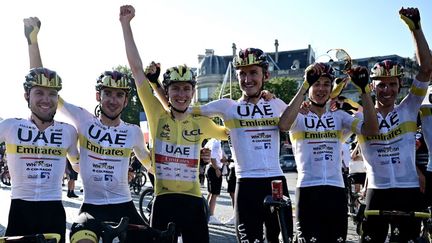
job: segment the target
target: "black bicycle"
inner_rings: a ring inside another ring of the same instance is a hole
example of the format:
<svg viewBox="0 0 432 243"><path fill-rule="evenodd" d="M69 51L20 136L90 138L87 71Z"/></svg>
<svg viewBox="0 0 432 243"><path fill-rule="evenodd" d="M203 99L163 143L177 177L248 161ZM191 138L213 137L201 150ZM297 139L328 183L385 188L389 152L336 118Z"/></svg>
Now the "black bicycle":
<svg viewBox="0 0 432 243"><path fill-rule="evenodd" d="M102 243L110 243L117 238L120 243L125 242L128 231L149 231L146 233L150 234L151 240L150 241L146 240L145 242L164 243L172 243L177 242L176 232L176 228L174 223L168 223L167 230L163 231L158 230L149 228L148 226L142 225L129 224L129 217L123 217L119 223L105 221L101 222L102 230L101 235Z"/></svg>
<svg viewBox="0 0 432 243"><path fill-rule="evenodd" d="M282 242L285 243L289 243L293 242L292 235L289 234L289 225L290 225L285 219L284 215L286 215L286 210L291 210L291 201L287 196L283 196L282 200L277 200L273 199L272 195L269 195L265 197L264 201L264 205L270 207L270 208L272 212L276 211L278 216L279 224L280 230L281 228Z"/></svg>
<svg viewBox="0 0 432 243"><path fill-rule="evenodd" d="M364 199L360 192L356 192L354 188L355 181L354 177L355 175L344 172L344 177L346 193L348 205L348 217L350 217L355 225L356 225L356 232L359 236L361 233L361 222L363 221L364 217L364 213L366 205L365 204Z"/></svg>
<svg viewBox="0 0 432 243"><path fill-rule="evenodd" d="M394 224L394 220L397 218L418 218L422 219L422 228L421 233L415 242L424 243L432 243L432 221L431 217L432 213L432 207L428 207L428 212L401 211L393 210L365 210L364 213L365 221L370 216L377 216L389 218L390 224ZM399 238L399 234L395 233L399 231L396 226L390 236L390 242L401 242Z"/></svg>
<svg viewBox="0 0 432 243"><path fill-rule="evenodd" d="M7 162L4 160L3 159L0 163L0 179L3 184L7 186L11 186L11 181L10 174L8 169Z"/></svg>
<svg viewBox="0 0 432 243"><path fill-rule="evenodd" d="M143 186L144 186L147 181L146 172L146 170L143 166L139 166L141 167L132 170L132 178L129 183L130 187L136 195L139 195Z"/></svg>
<svg viewBox="0 0 432 243"><path fill-rule="evenodd" d="M0 243L51 243L55 243L59 242L61 237L60 234L54 233L47 233L43 234L26 235L22 236L10 236L0 237Z"/></svg>

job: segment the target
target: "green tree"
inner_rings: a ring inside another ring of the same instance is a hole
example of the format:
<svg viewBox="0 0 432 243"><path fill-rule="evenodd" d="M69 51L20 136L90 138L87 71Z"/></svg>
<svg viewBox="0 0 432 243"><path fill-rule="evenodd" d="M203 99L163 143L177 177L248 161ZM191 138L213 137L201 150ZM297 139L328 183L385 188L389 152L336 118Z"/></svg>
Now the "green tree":
<svg viewBox="0 0 432 243"><path fill-rule="evenodd" d="M288 104L294 96L296 94L298 87L298 83L293 79L286 77L274 77L276 78L272 78L265 84L264 89L268 90L286 103Z"/></svg>
<svg viewBox="0 0 432 243"><path fill-rule="evenodd" d="M231 84L231 92L232 96L231 99L236 100L240 98L242 93L242 92L240 89L239 84L237 80L233 80ZM221 87L219 84L216 90L213 94L212 96L212 100L214 100L219 99L219 95ZM229 84L229 83L225 86L223 94L225 94L225 95L230 93ZM225 98L229 98L229 96L225 96Z"/></svg>
<svg viewBox="0 0 432 243"><path fill-rule="evenodd" d="M136 85L135 87L135 83L132 79L131 86L131 91L129 95L128 96L128 105L123 111L121 117L122 120L129 123L139 125L140 122L139 117L140 112L143 112L143 107L138 97L137 90ZM132 73L130 69L126 66L122 66L120 65L115 68L113 68L114 70L119 71L132 77Z"/></svg>

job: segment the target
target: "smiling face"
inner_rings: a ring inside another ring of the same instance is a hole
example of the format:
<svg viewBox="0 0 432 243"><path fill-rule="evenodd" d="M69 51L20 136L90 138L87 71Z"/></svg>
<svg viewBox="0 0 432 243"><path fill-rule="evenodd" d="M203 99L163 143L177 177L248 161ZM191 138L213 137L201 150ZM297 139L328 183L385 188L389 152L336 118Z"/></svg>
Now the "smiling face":
<svg viewBox="0 0 432 243"><path fill-rule="evenodd" d="M96 93L96 99L100 102L101 108L106 115L112 117L117 117L123 110L127 105L128 103L127 95L126 91L122 89L108 88L103 88L101 91Z"/></svg>
<svg viewBox="0 0 432 243"><path fill-rule="evenodd" d="M263 68L261 66L255 65L249 65L251 66L246 66L240 67L237 71L240 87L243 93L243 96L250 97L258 96L262 89L265 80L268 79L269 74L264 72Z"/></svg>
<svg viewBox="0 0 432 243"><path fill-rule="evenodd" d="M44 121L51 121L53 118L56 112L58 100L58 92L56 89L37 86L33 86L28 93L25 93L25 97L28 102L30 110L34 114L40 119Z"/></svg>
<svg viewBox="0 0 432 243"><path fill-rule="evenodd" d="M174 108L181 111L186 110L189 106L190 104L195 91L194 87L188 82L173 82L168 86L167 91L169 102Z"/></svg>
<svg viewBox="0 0 432 243"><path fill-rule="evenodd" d="M374 80L373 83L373 88L376 94L376 105L379 107L386 107L391 108L395 105L396 100L399 93L400 87L399 77L383 77L378 80Z"/></svg>
<svg viewBox="0 0 432 243"><path fill-rule="evenodd" d="M314 102L320 105L325 104L329 99L332 88L332 81L327 77L321 77L310 87L309 92L309 98Z"/></svg>

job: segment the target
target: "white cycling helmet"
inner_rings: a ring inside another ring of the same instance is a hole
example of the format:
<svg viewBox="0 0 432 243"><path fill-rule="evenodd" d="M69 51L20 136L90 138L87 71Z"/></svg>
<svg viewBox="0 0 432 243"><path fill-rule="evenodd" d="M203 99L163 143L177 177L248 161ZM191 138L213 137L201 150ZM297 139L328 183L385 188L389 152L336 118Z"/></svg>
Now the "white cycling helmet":
<svg viewBox="0 0 432 243"><path fill-rule="evenodd" d="M424 107L428 107L432 108L432 86L431 84L428 88L428 90L426 95L423 101L421 106Z"/></svg>

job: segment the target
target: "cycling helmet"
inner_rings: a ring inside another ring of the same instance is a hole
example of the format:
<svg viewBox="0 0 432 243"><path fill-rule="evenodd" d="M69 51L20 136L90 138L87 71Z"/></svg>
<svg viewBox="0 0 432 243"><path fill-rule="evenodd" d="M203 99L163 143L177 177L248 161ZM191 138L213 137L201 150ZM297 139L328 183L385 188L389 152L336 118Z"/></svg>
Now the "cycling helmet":
<svg viewBox="0 0 432 243"><path fill-rule="evenodd" d="M62 87L62 82L60 76L58 76L56 72L43 67L40 67L36 68L32 68L26 76L25 78L25 82L23 84L25 90L28 91L35 86L45 87L50 88L57 89L55 90L60 91Z"/></svg>
<svg viewBox="0 0 432 243"><path fill-rule="evenodd" d="M120 72L116 71L106 71L100 75L97 80L96 86L95 86L97 91L101 91L104 88L112 88L126 90L124 91L129 92L131 88L130 85L130 78L126 75Z"/></svg>
<svg viewBox="0 0 432 243"><path fill-rule="evenodd" d="M234 68L238 69L238 68L246 66L257 65L267 69L269 65L269 63L267 60L267 56L262 50L255 48L248 48L244 50L240 50L238 56L234 56L233 62Z"/></svg>
<svg viewBox="0 0 432 243"><path fill-rule="evenodd" d="M335 80L334 70L331 65L330 65L326 63L318 63L321 67L322 70L321 77L327 77L333 82L334 78Z"/></svg>
<svg viewBox="0 0 432 243"><path fill-rule="evenodd" d="M379 79L385 77L397 77L401 78L404 74L403 71L403 67L398 63L391 60L385 60L375 64L371 70L371 76L370 74L371 79Z"/></svg>
<svg viewBox="0 0 432 243"><path fill-rule="evenodd" d="M169 68L164 74L163 77L163 85L166 90L170 84L174 83L181 82L187 82L194 86L196 85L196 80L195 75L191 69L185 65L180 65L178 66Z"/></svg>

